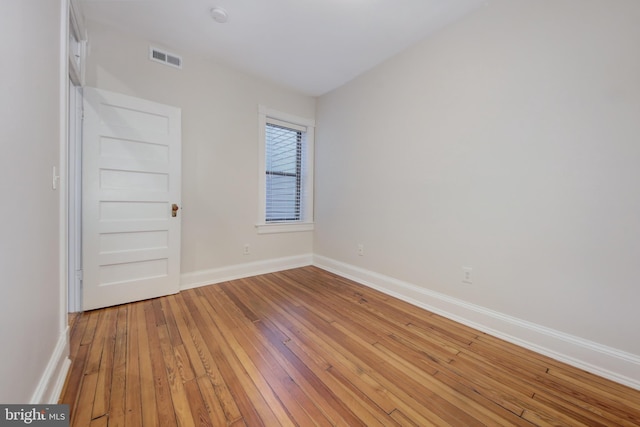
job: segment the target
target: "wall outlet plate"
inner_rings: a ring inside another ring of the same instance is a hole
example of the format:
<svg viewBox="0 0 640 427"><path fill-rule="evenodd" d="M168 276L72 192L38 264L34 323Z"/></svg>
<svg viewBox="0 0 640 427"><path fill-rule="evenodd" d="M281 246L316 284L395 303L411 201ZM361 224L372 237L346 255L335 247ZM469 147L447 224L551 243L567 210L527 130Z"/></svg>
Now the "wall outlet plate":
<svg viewBox="0 0 640 427"><path fill-rule="evenodd" d="M463 266L462 269L463 276L462 277L462 283L465 284L472 284L472 274L473 268L468 266Z"/></svg>

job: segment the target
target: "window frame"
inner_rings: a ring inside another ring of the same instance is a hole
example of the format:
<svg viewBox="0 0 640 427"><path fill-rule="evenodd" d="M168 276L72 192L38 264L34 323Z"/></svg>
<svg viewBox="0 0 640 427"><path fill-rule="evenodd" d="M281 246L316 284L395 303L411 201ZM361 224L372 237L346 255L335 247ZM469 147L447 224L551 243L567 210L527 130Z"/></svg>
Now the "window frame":
<svg viewBox="0 0 640 427"><path fill-rule="evenodd" d="M313 168L314 164L313 160L314 146L315 120L301 117L268 108L260 104L258 108L259 124L259 155L258 182L259 186L258 221L256 227L258 234L290 232L310 231L314 230L313 215L313 179L314 173ZM300 131L305 133L302 152L301 193L301 216L299 220L277 222L266 220L266 129L267 123Z"/></svg>

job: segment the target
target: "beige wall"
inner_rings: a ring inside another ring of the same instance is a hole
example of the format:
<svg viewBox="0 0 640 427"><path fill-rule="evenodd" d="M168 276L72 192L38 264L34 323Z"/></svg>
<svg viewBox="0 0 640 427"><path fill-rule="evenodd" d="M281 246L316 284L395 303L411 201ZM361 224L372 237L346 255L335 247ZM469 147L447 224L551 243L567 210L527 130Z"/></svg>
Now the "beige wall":
<svg viewBox="0 0 640 427"><path fill-rule="evenodd" d="M335 91L319 98L317 107L316 172L316 223L314 253L370 272L378 273L513 317L639 356L640 290L638 263L640 256L640 24L640 1L569 0L551 1L495 0L457 23ZM473 285L463 285L461 266L473 266ZM357 256L357 243L364 244L365 256Z"/></svg>
<svg viewBox="0 0 640 427"><path fill-rule="evenodd" d="M87 67L87 85L122 93L182 108L183 149L182 224L182 274L189 274L277 258L311 254L312 247L312 232L257 235L255 227L258 214L258 104L302 117L315 118L315 99L295 93L253 77L164 46L157 46L183 56L183 68L179 70L148 60L149 41L91 22L87 22L90 50ZM251 255L243 255L243 246L250 243Z"/></svg>
<svg viewBox="0 0 640 427"><path fill-rule="evenodd" d="M1 275L0 322L0 403L26 403L32 400L61 336L61 304L59 276L59 191L52 190L52 167L59 165L60 135L60 1L9 0L0 2L0 51L5 59L0 70L1 91L0 102L0 141L2 148L0 159L0 194L3 202L0 225L0 271Z"/></svg>

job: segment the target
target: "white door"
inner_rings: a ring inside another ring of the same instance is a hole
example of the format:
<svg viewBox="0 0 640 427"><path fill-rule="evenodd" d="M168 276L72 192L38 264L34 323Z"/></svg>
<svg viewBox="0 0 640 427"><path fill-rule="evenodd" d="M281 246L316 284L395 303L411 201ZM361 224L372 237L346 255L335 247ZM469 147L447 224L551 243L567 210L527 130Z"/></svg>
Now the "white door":
<svg viewBox="0 0 640 427"><path fill-rule="evenodd" d="M181 109L102 90L84 87L83 157L83 228L83 309L88 310L171 294L179 291L181 214L178 210L180 203L181 173Z"/></svg>

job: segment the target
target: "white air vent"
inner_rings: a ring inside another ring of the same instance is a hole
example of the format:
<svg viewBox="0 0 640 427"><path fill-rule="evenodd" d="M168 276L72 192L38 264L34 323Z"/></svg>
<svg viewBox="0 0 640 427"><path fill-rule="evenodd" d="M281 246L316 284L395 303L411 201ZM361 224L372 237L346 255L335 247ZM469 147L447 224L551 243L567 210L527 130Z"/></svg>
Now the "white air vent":
<svg viewBox="0 0 640 427"><path fill-rule="evenodd" d="M149 59L158 62L171 66L178 68L182 68L182 59L180 56L172 54L154 47L150 46L149 53Z"/></svg>

